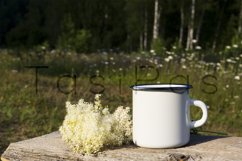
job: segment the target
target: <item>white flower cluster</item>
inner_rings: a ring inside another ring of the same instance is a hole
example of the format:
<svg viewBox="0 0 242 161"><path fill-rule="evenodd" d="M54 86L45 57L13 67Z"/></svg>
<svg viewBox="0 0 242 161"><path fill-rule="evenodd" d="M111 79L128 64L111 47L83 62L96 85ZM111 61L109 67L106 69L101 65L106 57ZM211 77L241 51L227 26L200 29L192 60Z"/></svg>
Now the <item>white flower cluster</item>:
<svg viewBox="0 0 242 161"><path fill-rule="evenodd" d="M96 95L95 98L94 104L86 102L81 98L77 104L71 104L70 102L66 102L67 114L63 123L59 130L62 136L62 139L69 144L72 149L76 152L80 152L89 154L98 152L106 147L113 146L117 146L121 145L130 141L132 133L131 130L131 116L129 115L130 107L123 108L122 106L118 107L114 113L110 113L107 107L104 108L101 104L100 95Z"/></svg>

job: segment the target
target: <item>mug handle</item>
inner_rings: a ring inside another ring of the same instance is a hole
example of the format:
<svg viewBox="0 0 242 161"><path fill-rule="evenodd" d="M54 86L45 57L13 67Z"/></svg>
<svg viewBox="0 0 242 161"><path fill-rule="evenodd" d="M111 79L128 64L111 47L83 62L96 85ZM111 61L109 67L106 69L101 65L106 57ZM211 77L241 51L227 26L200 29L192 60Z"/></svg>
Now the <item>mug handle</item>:
<svg viewBox="0 0 242 161"><path fill-rule="evenodd" d="M190 105L194 105L199 107L203 110L202 111L203 114L201 119L196 121L192 121L190 124L190 128L196 128L201 126L206 122L208 115L207 107L204 102L203 102L199 100L195 100L191 99L190 101Z"/></svg>

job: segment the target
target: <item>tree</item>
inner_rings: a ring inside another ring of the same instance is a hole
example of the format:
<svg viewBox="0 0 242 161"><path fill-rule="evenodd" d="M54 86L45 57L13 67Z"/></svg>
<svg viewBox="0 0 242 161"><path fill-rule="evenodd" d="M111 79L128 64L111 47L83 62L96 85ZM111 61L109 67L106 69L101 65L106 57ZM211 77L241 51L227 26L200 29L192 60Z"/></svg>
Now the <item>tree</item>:
<svg viewBox="0 0 242 161"><path fill-rule="evenodd" d="M0 0L0 46L6 46L7 40L9 35L8 34L13 31L13 29L19 25L21 23L23 18L27 11L27 4L28 4L27 0L10 0L12 1L6 0ZM20 42L16 42L16 40L12 40L14 41L9 42L12 47L19 43ZM15 34L19 34L21 33L17 33Z"/></svg>
<svg viewBox="0 0 242 161"><path fill-rule="evenodd" d="M223 0L221 3L220 5L219 3L217 18L217 25L216 25L214 37L212 45L212 50L214 51L216 49L217 45L217 39L218 41L219 34L221 31L221 27L223 19L225 9L227 0Z"/></svg>
<svg viewBox="0 0 242 161"><path fill-rule="evenodd" d="M241 39L242 35L242 0L240 0L240 5L239 14L238 27L238 34Z"/></svg>
<svg viewBox="0 0 242 161"><path fill-rule="evenodd" d="M193 0L192 1L191 6L190 17L188 29L187 41L186 48L188 50L193 49L193 42L194 32L194 28L195 12L195 2L197 1Z"/></svg>
<svg viewBox="0 0 242 161"><path fill-rule="evenodd" d="M154 16L153 31L153 41L154 41L158 38L159 34L159 25L160 21L159 23L160 19L160 13L159 0L155 0L154 7Z"/></svg>
<svg viewBox="0 0 242 161"><path fill-rule="evenodd" d="M183 38L184 26L185 20L184 5L184 0L181 0L180 7L180 22L179 37L179 47L182 47L183 42Z"/></svg>
<svg viewBox="0 0 242 161"><path fill-rule="evenodd" d="M153 17L153 5L152 1L148 0L127 0L126 2L126 6L125 10L127 17L126 21L127 37L126 44L127 44L126 48L129 50L143 50L143 49L147 50L149 48L152 37Z"/></svg>

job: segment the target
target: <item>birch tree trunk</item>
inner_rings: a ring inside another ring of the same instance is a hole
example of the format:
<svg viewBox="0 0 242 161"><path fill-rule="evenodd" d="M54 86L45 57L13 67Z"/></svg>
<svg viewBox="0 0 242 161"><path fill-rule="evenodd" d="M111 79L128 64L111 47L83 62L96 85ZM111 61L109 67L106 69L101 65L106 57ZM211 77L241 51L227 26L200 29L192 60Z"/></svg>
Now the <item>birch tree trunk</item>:
<svg viewBox="0 0 242 161"><path fill-rule="evenodd" d="M147 50L147 45L148 39L147 41L148 37L147 39L148 33L147 35L148 30L147 32L148 25L148 21L147 17L148 19L147 12L147 7L145 10L145 16L144 29L144 39L143 44L144 50Z"/></svg>
<svg viewBox="0 0 242 161"><path fill-rule="evenodd" d="M143 32L140 32L140 39L139 37L140 41L140 49L142 52L144 48L143 47Z"/></svg>
<svg viewBox="0 0 242 161"><path fill-rule="evenodd" d="M196 37L195 38L198 44L200 38L201 26L202 26L204 17L205 10L203 7L202 11L198 24L198 26L196 32Z"/></svg>
<svg viewBox="0 0 242 161"><path fill-rule="evenodd" d="M242 28L242 0L240 0L240 10L239 19L238 30L238 34L240 38L242 35L241 36Z"/></svg>
<svg viewBox="0 0 242 161"><path fill-rule="evenodd" d="M159 4L159 0L155 0L154 13L154 17L153 32L153 40L157 39L159 34L159 23L160 15Z"/></svg>
<svg viewBox="0 0 242 161"><path fill-rule="evenodd" d="M189 24L188 31L187 42L186 49L188 50L193 48L193 39L194 27L195 11L195 0L192 0L191 11L190 23Z"/></svg>
<svg viewBox="0 0 242 161"><path fill-rule="evenodd" d="M183 37L184 23L184 4L183 0L181 0L180 13L180 21L181 21L180 25L179 36L179 46L182 47L183 41Z"/></svg>

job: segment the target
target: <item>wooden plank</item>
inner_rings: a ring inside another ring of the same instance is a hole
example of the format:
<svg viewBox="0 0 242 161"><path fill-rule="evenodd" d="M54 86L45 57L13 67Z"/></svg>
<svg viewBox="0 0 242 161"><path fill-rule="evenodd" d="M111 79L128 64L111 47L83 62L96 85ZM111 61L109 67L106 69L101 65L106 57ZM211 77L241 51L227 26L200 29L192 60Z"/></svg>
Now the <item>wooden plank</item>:
<svg viewBox="0 0 242 161"><path fill-rule="evenodd" d="M217 160L222 161L242 161L242 137L228 137L208 136L192 135L190 143L184 147L172 149L153 149L141 148L134 145L131 145L118 148L110 149L104 151L95 156L87 155L83 155L72 152L68 147L61 139L59 132L54 132L49 134L34 138L14 143L11 143L1 157L2 161L21 161L19 160L28 161L62 161L66 160L87 161L131 161L129 160L138 161L144 161L142 160L153 161L159 160L168 161L184 160L191 161L197 161L202 160L209 161L209 160L213 161Z"/></svg>

